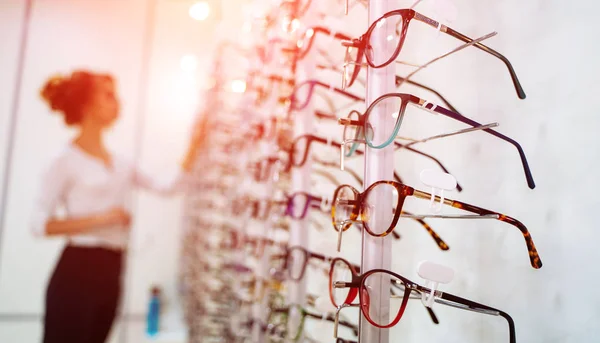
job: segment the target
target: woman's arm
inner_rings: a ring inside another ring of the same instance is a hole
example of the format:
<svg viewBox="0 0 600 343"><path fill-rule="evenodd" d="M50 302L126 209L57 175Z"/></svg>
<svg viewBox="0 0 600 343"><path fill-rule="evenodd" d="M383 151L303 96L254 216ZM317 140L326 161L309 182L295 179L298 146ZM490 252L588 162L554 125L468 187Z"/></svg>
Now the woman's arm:
<svg viewBox="0 0 600 343"><path fill-rule="evenodd" d="M183 160L180 166L180 170L175 177L167 180L157 180L149 176L137 169L134 169L134 183L140 187L166 196L175 194L185 189L188 183L189 175L194 165L196 159L198 155L199 149L202 143L202 129L200 124L197 124L193 130L189 145Z"/></svg>
<svg viewBox="0 0 600 343"><path fill-rule="evenodd" d="M183 170L187 173L191 172L191 170L198 155L199 149L203 141L204 134L203 133L204 129L202 125L202 120L199 123L195 125L191 137L186 154L185 153L184 159L181 165Z"/></svg>
<svg viewBox="0 0 600 343"><path fill-rule="evenodd" d="M51 218L46 222L45 229L45 234L49 236L56 235L71 235L84 233L96 229L108 226L117 225L127 229L130 225L130 215L122 209L115 209L103 214L85 217L60 219Z"/></svg>

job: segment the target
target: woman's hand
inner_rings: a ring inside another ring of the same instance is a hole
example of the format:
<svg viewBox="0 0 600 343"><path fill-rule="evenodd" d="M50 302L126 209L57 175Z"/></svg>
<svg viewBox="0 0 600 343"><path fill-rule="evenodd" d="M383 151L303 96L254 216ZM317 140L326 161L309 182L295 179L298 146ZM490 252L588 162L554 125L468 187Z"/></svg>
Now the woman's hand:
<svg viewBox="0 0 600 343"><path fill-rule="evenodd" d="M200 147L203 143L203 135L204 135L202 122L198 121L194 126L191 134L190 141L187 152L182 163L182 168L187 172L191 171L193 165L198 153Z"/></svg>
<svg viewBox="0 0 600 343"><path fill-rule="evenodd" d="M202 142L203 135L204 135L202 122L198 121L194 126L191 135L190 139L189 150L192 150L197 151L197 150L200 146Z"/></svg>
<svg viewBox="0 0 600 343"><path fill-rule="evenodd" d="M122 227L127 230L129 229L131 222L131 216L128 212L121 208L116 208L111 210L104 215L104 219L108 222L109 225L117 225Z"/></svg>

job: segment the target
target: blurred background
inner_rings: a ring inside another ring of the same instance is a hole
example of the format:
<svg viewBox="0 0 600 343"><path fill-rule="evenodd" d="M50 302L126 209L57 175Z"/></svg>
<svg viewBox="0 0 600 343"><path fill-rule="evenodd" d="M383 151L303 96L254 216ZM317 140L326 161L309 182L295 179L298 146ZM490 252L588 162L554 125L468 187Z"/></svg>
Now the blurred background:
<svg viewBox="0 0 600 343"><path fill-rule="evenodd" d="M527 187L518 155L513 147L479 131L418 146L441 160L465 190L446 196L519 218L530 230L545 266L537 271L531 268L520 231L497 221L430 220L432 226L452 248L442 252L418 225L410 222L399 229L402 241L393 243L392 270L414 281L422 282L415 270L419 260L430 259L454 268L455 280L440 290L503 309L515 319L518 342L596 342L600 332L600 297L595 291L600 281L598 241L600 237L593 214L600 203L597 196L600 184L594 175L600 161L598 149L599 105L593 100L600 89L598 30L593 27L599 6L593 1L523 1L424 0L415 9L473 38L495 31L499 34L485 42L509 58L525 89L527 100L518 100L505 66L498 60L469 47L422 70L412 79L436 89L463 114L482 123L499 122L497 130L518 141L525 151L537 185L534 191ZM46 284L65 241L59 238L34 238L30 229L31 212L43 169L76 133L64 127L61 116L53 115L38 95L43 84L52 75L82 69L110 73L116 78L122 117L108 135L109 147L156 175L170 174L184 153L193 124L209 115L241 129L228 133L236 143L242 135L242 126L280 111L263 106L249 114L251 71L288 76L288 72L255 64L257 48L275 45L255 29L268 13L283 8L279 0L0 0L0 185L0 342L40 342ZM110 338L111 343L133 343L150 341L189 342L189 322L185 318L182 272L191 211L205 211L199 220L221 220L229 215L227 202L213 212L188 206L195 193L166 198L136 190L133 209L134 218L121 309ZM506 323L500 319L437 306L440 325L433 327L422 309L410 305L399 326L390 330L390 342L507 342ZM290 24L300 37L316 24L357 38L368 29L367 8L352 1L349 15L343 15L344 1L312 0L310 15ZM403 60L421 64L456 47L461 43L422 24L414 24L401 55ZM415 138L465 127L443 117L416 110L406 116L402 128ZM428 191L418 178L422 169L435 168L431 161L405 151L395 153L394 165L406 184ZM337 236L327 215L314 217L326 229L310 233L306 247L329 256L338 256L332 248ZM146 333L149 296L152 285L159 285L164 292L160 337L149 338ZM310 111L345 107L335 116L344 117L351 108L364 112L366 105L331 94L311 102ZM295 71L298 79L314 78L340 88L340 72L315 70L321 55ZM245 147L242 139L240 154L221 152L227 164L260 159L265 151L248 138ZM323 34L314 43L342 68L345 50L339 42ZM354 230L344 235L342 255L353 263L360 263L361 234ZM342 126L314 121L307 132L341 141ZM325 332L321 323L307 323L305 329L318 342L333 342L330 325ZM227 224L245 232L259 232L265 225L254 219L235 218ZM327 298L327 279L311 274L305 285L313 293ZM311 180L312 193L330 197L336 186ZM406 84L401 91L441 102L431 92ZM197 162L198 175L209 172L213 163L209 158ZM343 184L352 179L334 167L329 169ZM348 165L362 175L365 163L354 159ZM349 91L364 97L366 89L358 82ZM413 1L388 1L397 8L409 8ZM350 308L345 315L357 324L359 312ZM399 65L396 72L404 76L415 68ZM281 94L281 85L266 86L266 92ZM428 208L407 203L407 209L424 212ZM206 150L221 142L209 139ZM236 180L231 189L246 184ZM335 161L336 153L325 154Z"/></svg>

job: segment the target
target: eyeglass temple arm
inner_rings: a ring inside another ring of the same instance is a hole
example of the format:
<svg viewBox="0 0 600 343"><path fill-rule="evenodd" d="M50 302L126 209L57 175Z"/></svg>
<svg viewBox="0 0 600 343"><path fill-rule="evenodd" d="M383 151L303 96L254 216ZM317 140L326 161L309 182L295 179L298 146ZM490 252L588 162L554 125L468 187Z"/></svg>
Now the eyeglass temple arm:
<svg viewBox="0 0 600 343"><path fill-rule="evenodd" d="M431 92L440 98L445 105L453 111L459 113L459 111L450 104L443 95L442 95L437 91L427 86L409 79L407 80L403 77L397 75L395 76L396 82L397 87L400 83L405 82L420 88Z"/></svg>
<svg viewBox="0 0 600 343"><path fill-rule="evenodd" d="M416 221L419 222L421 226L425 229L434 240L440 249L445 251L449 250L449 246L442 239L424 220L416 218L412 218ZM402 211L402 214L412 215L413 214L407 211Z"/></svg>
<svg viewBox="0 0 600 343"><path fill-rule="evenodd" d="M394 145L398 148L405 148L410 151L431 159L436 162L445 173L451 174L440 161L436 158L430 155L416 149L410 147L406 147L402 144L398 142L394 142ZM363 123L361 120L350 120L346 118L341 118L337 120L340 125L345 125L350 126L350 125L362 127ZM394 177L396 181L402 183L400 178L395 171ZM457 183L457 189L460 193L463 189L461 185Z"/></svg>
<svg viewBox="0 0 600 343"><path fill-rule="evenodd" d="M483 216L486 215L496 215L499 217L496 219L502 221L514 226L520 230L526 242L530 261L532 268L538 269L542 267L542 263L532 238L531 235L525 225L515 219L500 213L481 208L476 206L446 198L444 200L444 204L460 209ZM413 195L419 198L428 200L431 198L431 194L417 190L414 190ZM436 195L435 197L435 201L441 201L440 197Z"/></svg>
<svg viewBox="0 0 600 343"><path fill-rule="evenodd" d="M312 47L315 38L317 33L321 33L325 35L331 36L331 30L325 27L319 26L315 26L310 28L314 31L314 33L310 40L309 46L303 53L300 58L300 59L304 58L309 51ZM333 36L335 39L340 40L349 40L352 38L351 37L345 34L337 32L335 32Z"/></svg>
<svg viewBox="0 0 600 343"><path fill-rule="evenodd" d="M505 312L482 304L447 293L442 293L441 297L436 299L435 301L442 304L470 311L491 315L501 316L507 320L509 327L510 343L516 343L516 333L514 319L513 321L512 317Z"/></svg>
<svg viewBox="0 0 600 343"><path fill-rule="evenodd" d="M441 162L441 161L434 157L433 156L411 147L407 147L403 144L398 142L394 142L394 144L398 150L403 148L412 152L416 153L432 160L445 172L449 174L452 174L447 169ZM461 193L463 189L461 185L457 182L457 190Z"/></svg>
<svg viewBox="0 0 600 343"><path fill-rule="evenodd" d="M519 153L524 170L528 185L530 189L535 189L535 183L526 157L524 151L518 142L492 129L484 129L482 130L492 135L510 143L517 148ZM432 110L435 112L457 120L473 127L481 126L483 125L462 115L458 113L449 110L445 108L428 103L424 100L420 98L420 103L422 107L428 110Z"/></svg>
<svg viewBox="0 0 600 343"><path fill-rule="evenodd" d="M354 334L358 336L358 327L354 324L342 319L343 320L338 320L337 323L342 326L346 327L352 330L353 330ZM323 316L308 312L305 312L307 317L309 317L317 319L323 319ZM336 322L335 316L331 314L327 314L325 318L325 320L332 322Z"/></svg>
<svg viewBox="0 0 600 343"><path fill-rule="evenodd" d="M425 306L423 306L427 311L430 317L430 318L435 325L439 324L439 320L432 308ZM404 287L401 287L396 283L392 281L391 283L391 287L395 288L402 292L404 292ZM409 297L409 299L421 299L421 295L418 295L418 298ZM390 289L391 296L397 295L392 291L394 290ZM419 292L414 292L417 293Z"/></svg>
<svg viewBox="0 0 600 343"><path fill-rule="evenodd" d="M351 99L355 101L364 101L365 99L336 87L331 87L328 85L320 81L311 81L316 85L317 85L330 89L334 92L342 95Z"/></svg>
<svg viewBox="0 0 600 343"><path fill-rule="evenodd" d="M481 50L490 54L496 57L504 62L508 69L516 91L519 98L521 99L525 99L526 95L523 89L512 65L507 58L498 52L481 43L472 44ZM445 33L466 43L472 42L474 40L460 33L451 28L421 14L415 11L415 19L425 23L437 29L439 27L440 31Z"/></svg>

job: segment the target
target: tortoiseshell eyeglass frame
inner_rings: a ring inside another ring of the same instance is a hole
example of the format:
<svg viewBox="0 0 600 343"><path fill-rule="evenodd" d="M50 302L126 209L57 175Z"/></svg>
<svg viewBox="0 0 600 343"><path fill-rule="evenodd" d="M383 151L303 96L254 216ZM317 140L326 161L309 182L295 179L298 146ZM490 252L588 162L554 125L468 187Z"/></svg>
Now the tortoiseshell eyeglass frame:
<svg viewBox="0 0 600 343"><path fill-rule="evenodd" d="M411 20L414 19L422 22L437 29L441 32L445 33L465 43L469 43L474 40L461 33L419 13L411 9L399 9L387 13L375 21L363 35L356 39L343 43L347 48L358 48L356 59L353 63L355 67L350 79L346 81L347 87L350 87L356 79L361 68L363 56L365 57L369 67L376 68L383 68L396 60L402 49ZM372 52L373 48L369 43L371 36L377 26L379 27L381 21L389 17L400 15L403 21L402 30L398 44L394 52L386 62L377 65L372 59L371 55L364 52L368 50ZM508 59L498 52L481 43L475 43L473 46L501 60L507 67L517 94L520 99L525 99L526 95L523 89L512 65Z"/></svg>
<svg viewBox="0 0 600 343"><path fill-rule="evenodd" d="M361 222L368 234L375 237L384 237L391 233L395 228L402 213L403 204L407 196L413 196L430 201L432 194L417 190L411 187L395 181L377 181L368 187L364 192L360 192L350 185L342 185L336 189L333 196L332 213L332 223L335 230L338 231L335 214L337 205L342 204L349 207L352 211L348 222L340 225L341 229L345 231L351 226L353 222ZM398 193L398 202L394 207L394 216L390 225L383 233L378 234L371 230L367 222L366 213L364 209L366 205L365 200L370 192L380 185L389 185L395 188ZM443 198L443 204L482 216L495 216L496 219L514 226L521 232L525 240L531 265L533 268L538 269L542 267L542 263L532 238L527 228L519 221L506 215L461 202L446 198ZM346 200L339 199L339 191L344 188L350 189L354 194L355 200ZM435 196L434 200L439 202L442 200L439 196Z"/></svg>
<svg viewBox="0 0 600 343"><path fill-rule="evenodd" d="M376 149L380 149L385 147L394 142L399 131L404 114L409 103L418 107L436 114L440 114L468 125L474 127L482 126L483 125L462 115L442 107L410 94L400 93L389 93L379 97L373 101L363 114L357 111L351 111L347 118L340 119L339 123L344 126L344 140L351 139L364 139L369 147ZM396 123L392 133L385 143L378 145L374 145L369 138L369 134L365 135L365 132L369 132L369 117L378 104L390 98L398 98L401 104L398 110ZM518 151L529 188L534 190L535 184L526 156L523 149L519 143L513 139L502 134L492 129L487 128L482 130L513 145ZM346 137L347 126L356 126L361 129L356 130L355 137ZM359 143L355 142L347 155L349 156L356 148ZM359 118L356 120L351 119L353 114Z"/></svg>
<svg viewBox="0 0 600 343"><path fill-rule="evenodd" d="M420 224L431 236L435 241L438 246L441 250L446 251L450 249L446 242L435 232L429 224L422 219L418 218L411 218ZM356 180L358 184L363 184L363 180L355 171L350 168L346 167L344 170L352 176ZM334 186L338 187L342 184L337 181L334 176L321 170L314 170L315 174L329 175L329 179L334 181L331 182L335 185ZM327 166L336 167L338 165L318 160L316 160L320 165ZM392 234L395 239L399 240L401 237L397 232L393 231ZM403 214L411 215L413 214L406 211L403 211ZM360 227L356 226L356 227L360 232Z"/></svg>

